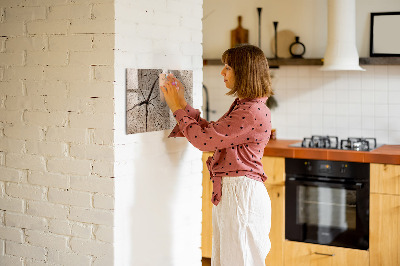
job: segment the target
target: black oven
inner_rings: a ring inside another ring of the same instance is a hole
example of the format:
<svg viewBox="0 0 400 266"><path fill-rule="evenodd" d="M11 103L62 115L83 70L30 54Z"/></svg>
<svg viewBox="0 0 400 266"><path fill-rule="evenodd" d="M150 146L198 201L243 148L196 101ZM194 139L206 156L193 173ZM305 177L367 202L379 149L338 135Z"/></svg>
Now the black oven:
<svg viewBox="0 0 400 266"><path fill-rule="evenodd" d="M291 159L287 158L285 162L286 176L285 219L285 236L288 240L343 247L367 250L369 245L369 164L365 163L298 159Z"/></svg>

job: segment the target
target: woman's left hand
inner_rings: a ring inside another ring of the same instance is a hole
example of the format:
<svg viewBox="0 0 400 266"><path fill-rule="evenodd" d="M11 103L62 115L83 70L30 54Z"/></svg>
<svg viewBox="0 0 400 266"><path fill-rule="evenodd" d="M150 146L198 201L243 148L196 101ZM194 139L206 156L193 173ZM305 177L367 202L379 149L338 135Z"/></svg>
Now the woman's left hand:
<svg viewBox="0 0 400 266"><path fill-rule="evenodd" d="M164 95L165 100L172 112L174 112L179 109L183 109L185 107L181 106L180 99L177 89L178 89L178 85L176 81L174 81L169 75L164 85L161 89Z"/></svg>

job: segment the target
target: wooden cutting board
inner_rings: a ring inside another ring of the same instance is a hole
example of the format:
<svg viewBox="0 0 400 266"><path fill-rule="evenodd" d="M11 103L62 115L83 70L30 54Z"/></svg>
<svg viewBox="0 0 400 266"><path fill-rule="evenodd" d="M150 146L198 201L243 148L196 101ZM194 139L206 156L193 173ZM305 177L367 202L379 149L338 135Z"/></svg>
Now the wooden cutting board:
<svg viewBox="0 0 400 266"><path fill-rule="evenodd" d="M241 26L242 17L240 16L238 16L238 26L236 29L232 30L231 31L231 48L235 47L239 44L249 43L248 42L249 31Z"/></svg>

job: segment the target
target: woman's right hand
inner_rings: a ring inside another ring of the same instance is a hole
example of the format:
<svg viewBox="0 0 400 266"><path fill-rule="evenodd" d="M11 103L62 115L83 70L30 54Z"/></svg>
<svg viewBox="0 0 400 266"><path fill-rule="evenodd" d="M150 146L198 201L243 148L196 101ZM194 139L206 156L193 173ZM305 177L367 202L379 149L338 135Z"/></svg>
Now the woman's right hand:
<svg viewBox="0 0 400 266"><path fill-rule="evenodd" d="M175 82L176 86L179 88L178 93L179 100L180 104L183 108L186 108L187 103L185 99L185 89L183 84L172 74L170 74L170 76L172 80L171 81Z"/></svg>

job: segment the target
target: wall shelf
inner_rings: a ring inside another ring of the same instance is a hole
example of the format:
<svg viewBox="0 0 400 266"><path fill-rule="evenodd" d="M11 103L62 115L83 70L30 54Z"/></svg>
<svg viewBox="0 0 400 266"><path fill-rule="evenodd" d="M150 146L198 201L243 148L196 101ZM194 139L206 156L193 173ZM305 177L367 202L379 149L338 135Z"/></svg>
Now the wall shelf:
<svg viewBox="0 0 400 266"><path fill-rule="evenodd" d="M323 65L323 58L279 58L277 59L273 58L269 58L268 61L271 68L276 68L280 66L307 65ZM368 57L359 59L360 65L400 65L400 57ZM223 65L220 59L203 59L203 65L206 66L219 65Z"/></svg>

